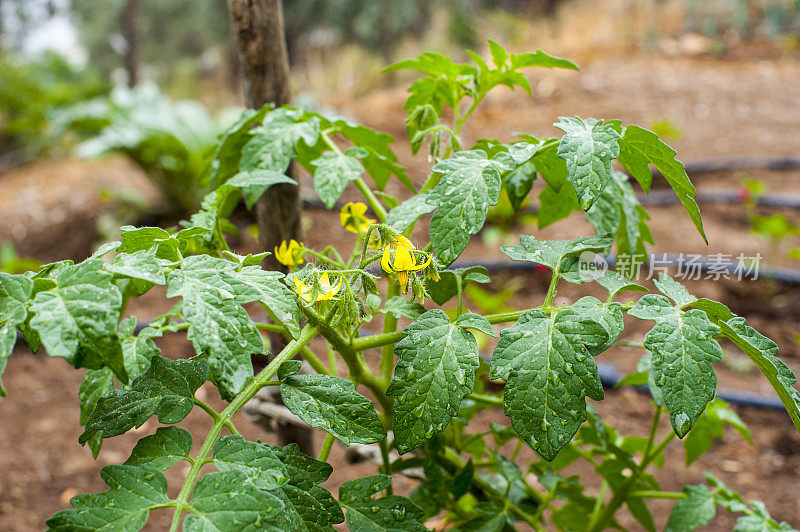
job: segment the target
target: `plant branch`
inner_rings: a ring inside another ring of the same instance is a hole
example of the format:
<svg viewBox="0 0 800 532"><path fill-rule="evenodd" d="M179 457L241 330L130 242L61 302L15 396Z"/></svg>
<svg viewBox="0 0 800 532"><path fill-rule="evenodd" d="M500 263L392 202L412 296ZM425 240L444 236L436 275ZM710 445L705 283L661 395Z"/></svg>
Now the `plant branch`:
<svg viewBox="0 0 800 532"><path fill-rule="evenodd" d="M171 532L176 531L180 523L182 511L189 508L188 501L196 480L222 429L234 416L277 372L282 363L294 357L317 333L317 328L311 325L306 325L301 331L297 339L292 341L240 392L223 412L219 414L200 449L179 493L175 500L175 510L170 528Z"/></svg>
<svg viewBox="0 0 800 532"><path fill-rule="evenodd" d="M329 433L327 433L319 454L317 460L322 461L327 461L328 458L335 440L334 436Z"/></svg>

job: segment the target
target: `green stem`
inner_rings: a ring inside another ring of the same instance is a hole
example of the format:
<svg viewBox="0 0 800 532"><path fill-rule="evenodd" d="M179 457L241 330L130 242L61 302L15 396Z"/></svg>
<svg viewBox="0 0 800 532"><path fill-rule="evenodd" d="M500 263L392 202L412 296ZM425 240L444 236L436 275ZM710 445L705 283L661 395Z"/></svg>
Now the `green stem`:
<svg viewBox="0 0 800 532"><path fill-rule="evenodd" d="M358 352L352 349L350 342L336 329L330 326L327 320L310 307L301 304L300 309L314 326L318 328L320 335L327 340L332 347L341 355L347 366L350 374L350 380L357 384L364 384L374 395L385 411L391 412L393 403L385 393L386 386L374 375Z"/></svg>
<svg viewBox="0 0 800 532"><path fill-rule="evenodd" d="M628 497L633 498L665 499L682 499L687 497L687 494L682 492L649 491L631 491L628 495Z"/></svg>
<svg viewBox="0 0 800 532"><path fill-rule="evenodd" d="M388 345L394 344L403 339L406 335L401 331L392 331L358 338L354 339L350 347L355 351L363 351ZM485 316L489 323L494 324L508 323L516 321L524 311L516 311L512 312L493 314Z"/></svg>
<svg viewBox="0 0 800 532"><path fill-rule="evenodd" d="M329 369L329 373L332 375L336 375L337 371L336 356L335 351L331 345L327 344L328 355Z"/></svg>
<svg viewBox="0 0 800 532"><path fill-rule="evenodd" d="M600 487L598 493L589 521L588 529L595 525L600 516L600 513L603 507L603 503L605 498L608 487L608 482L604 479L603 479Z"/></svg>
<svg viewBox="0 0 800 532"><path fill-rule="evenodd" d="M454 129L457 134L459 134L464 126L466 122L471 115L476 109L481 102L484 97L486 93L484 92L479 92L474 98L470 106L463 116L454 124Z"/></svg>
<svg viewBox="0 0 800 532"><path fill-rule="evenodd" d="M360 177L354 181L357 188L361 193L380 222L384 223L387 215L386 211L377 198L361 177Z"/></svg>
<svg viewBox="0 0 800 532"><path fill-rule="evenodd" d="M456 279L457 289L457 317L461 316L463 312L463 285L461 277L457 275Z"/></svg>
<svg viewBox="0 0 800 532"><path fill-rule="evenodd" d="M316 372L320 374L331 374L329 370L324 365L320 359L306 346L303 346L300 352L300 356L311 365L312 369Z"/></svg>
<svg viewBox="0 0 800 532"><path fill-rule="evenodd" d="M332 245L328 245L327 247L323 249L322 253L324 256L327 252L333 254L335 260L339 260L337 261L341 264L344 264L344 260L338 252Z"/></svg>
<svg viewBox="0 0 800 532"><path fill-rule="evenodd" d="M587 530L590 532L599 532L604 530L616 512L628 497L640 474L644 472L649 464L659 455L666 445L670 443L676 434L672 431L654 448L653 447L656 432L660 419L662 408L659 404L656 409L645 449L643 453L643 457L639 465L633 470L631 475L628 479L619 489L615 490L612 498L604 508L600 515Z"/></svg>
<svg viewBox="0 0 800 532"><path fill-rule="evenodd" d="M303 247L302 250L304 254L309 254L326 263L334 266L341 267L340 263L322 254L307 248Z"/></svg>
<svg viewBox="0 0 800 532"><path fill-rule="evenodd" d="M558 280L560 279L560 275L554 272L547 292L545 300L542 307L549 307L551 306L557 291ZM560 262L557 266L556 271L558 271L558 266L560 266Z"/></svg>
<svg viewBox="0 0 800 532"><path fill-rule="evenodd" d="M294 357L317 333L317 328L311 325L306 325L301 331L297 339L290 342L234 399L215 421L201 447L178 495L174 501L176 509L174 513L170 528L170 532L176 531L179 525L182 512L189 507L188 502L193 487L203 465L207 463L207 459L223 427L230 423L235 414L277 373L278 369L282 363Z"/></svg>
<svg viewBox="0 0 800 532"><path fill-rule="evenodd" d="M218 412L215 411L211 406L206 403L195 397L193 398L194 404L198 406L207 413L208 413L214 422L222 422L227 429L233 434L239 434L239 431L235 427L231 421L226 421L222 420Z"/></svg>
<svg viewBox="0 0 800 532"><path fill-rule="evenodd" d="M255 323L257 329L268 332L273 332L287 335L288 333L287 329L283 326L278 324L270 323Z"/></svg>
<svg viewBox="0 0 800 532"><path fill-rule="evenodd" d="M380 377L388 383L393 372L394 364L394 343L388 343L383 345L381 353L379 372ZM396 332L398 321L394 314L390 312L384 316L383 333L386 334ZM398 294L399 284L396 280L390 280L387 291L386 300L390 299Z"/></svg>
<svg viewBox="0 0 800 532"><path fill-rule="evenodd" d="M477 402L481 402L495 407L503 408L503 399L498 397L494 397L489 395L477 393L470 393L467 397Z"/></svg>
<svg viewBox="0 0 800 532"><path fill-rule="evenodd" d="M334 435L333 437L329 432L326 436L317 459L317 460L322 461L327 461L328 458L335 440Z"/></svg>
<svg viewBox="0 0 800 532"><path fill-rule="evenodd" d="M541 528L534 517L520 508L520 507L510 501L506 500L509 511L532 527L537 530ZM500 499L504 496L485 480L479 476L475 475L472 479L472 484L476 486L479 490L488 495L493 499ZM461 459L450 449L446 449L444 454L435 454L434 459L443 460L450 466L462 471L464 464ZM537 495L534 492L530 495Z"/></svg>
<svg viewBox="0 0 800 532"><path fill-rule="evenodd" d="M383 474L391 475L392 471L390 458L389 453L388 443L386 438L379 441L379 445L383 464ZM393 491L392 484L390 483L386 490L386 495L392 495Z"/></svg>

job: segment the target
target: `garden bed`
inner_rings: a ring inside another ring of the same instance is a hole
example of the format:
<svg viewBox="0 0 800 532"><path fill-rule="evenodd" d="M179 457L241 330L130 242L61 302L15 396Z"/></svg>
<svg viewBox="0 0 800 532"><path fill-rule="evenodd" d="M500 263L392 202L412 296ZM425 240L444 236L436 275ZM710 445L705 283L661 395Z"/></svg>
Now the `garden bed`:
<svg viewBox="0 0 800 532"><path fill-rule="evenodd" d="M501 93L476 114L468 135L510 140L512 131L551 133L551 117L566 113L619 118L644 125L667 117L685 131L685 137L674 144L682 160L741 154L768 155L800 154L800 140L795 131L800 119L793 81L800 78L800 64L786 60L769 63L615 57L600 59L588 65L582 74L546 72L535 85L536 97L529 100ZM76 442L81 430L78 420L77 391L83 374L42 354L33 357L20 345L9 362L4 378L9 397L0 401L0 415L12 429L0 433L0 530L17 531L37 529L74 494L104 489L97 471L105 464L123 462L138 437L155 429L154 418L137 431L106 441L97 462ZM153 196L145 180L125 162L115 159L99 163L74 160L38 163L0 175L0 241L11 240L20 254L47 261L88 256L97 240L96 221L104 207L97 192L107 186L129 186ZM786 413L734 407L753 432L753 447L732 431L688 469L678 444L668 451L665 467L657 475L665 489L680 489L684 484L702 482L702 470L709 469L748 498L765 499L773 517L800 527L800 502L797 497L797 479L800 474L800 439ZM700 240L680 205L649 206L656 253L743 254L751 256L761 253L771 266L792 266L792 262L778 255L768 258L768 246L750 234L740 204L701 204L709 245ZM800 368L800 347L794 339L800 330L800 287L764 281L700 280L686 284L695 295L721 300L778 343L784 360L796 373ZM641 431L650 415L648 406L632 399L633 390L607 391L607 399L596 406L601 415L624 435ZM344 106L352 115L379 129L399 124L403 92L387 91ZM758 371L749 371L732 350L718 367L719 386L771 394L771 387ZM340 232L340 242L331 241L330 227L339 223L337 214L314 210L307 213L306 242L311 248L331 244L350 247L352 235ZM547 278L533 271L492 274L498 278L521 277L520 288L507 305L521 307L540 304L547 287ZM519 230L552 240L594 232L581 216L573 216L541 231L530 225ZM752 170L748 175L767 184L771 193L796 193L800 171ZM330 459L336 472L326 486L334 492L342 481L372 474L373 464L344 465L342 448L336 445ZM490 242L477 236L460 260L471 262L505 259L498 247L505 242L502 236ZM160 291L134 302L128 310L144 320L157 315L170 307ZM741 172L717 172L694 178L698 189L738 188ZM620 372L632 371L642 351L617 347L598 357L598 362L615 362ZM181 358L192 352L188 344L177 337L159 342L166 356ZM423 155L401 158L417 181L424 179L429 164ZM247 439L275 440L244 419L239 419L237 425ZM194 411L185 422L194 433L203 433L210 423L201 411ZM624 340L640 341L649 324L631 320ZM147 529L162 530L171 514L154 512ZM654 504L655 521L663 527L671 503ZM474 430L492 421L507 422L500 411L483 414ZM721 515L706 530L731 530L733 520ZM245 235L234 245L241 251L256 250L256 242ZM178 485L184 471L180 465L166 472L172 486ZM214 407L222 403L208 384L200 391ZM783 212L793 223L800 223L800 211L765 209L765 213ZM415 484L398 476L395 490L406 494ZM405 140L394 146L401 157L408 151ZM566 286L558 296L570 298L577 293ZM620 516L622 524L638 529L630 517ZM520 456L524 462L534 457L527 447ZM427 221L421 221L417 235L427 230ZM405 131L389 131L400 140ZM577 84L569 76L580 76Z"/></svg>

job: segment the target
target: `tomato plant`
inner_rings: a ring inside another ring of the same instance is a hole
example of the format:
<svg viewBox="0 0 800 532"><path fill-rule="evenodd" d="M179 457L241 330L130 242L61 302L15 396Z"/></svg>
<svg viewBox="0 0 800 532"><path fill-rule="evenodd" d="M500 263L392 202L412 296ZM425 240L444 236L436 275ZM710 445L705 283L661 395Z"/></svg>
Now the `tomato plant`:
<svg viewBox="0 0 800 532"><path fill-rule="evenodd" d="M435 161L425 183L418 190L390 148L392 138L364 126L286 107L248 111L220 137L208 172L213 191L180 230L123 227L121 240L105 245L83 263L57 262L27 275L0 274L0 360L4 366L20 331L29 345L88 370L79 391L84 443L97 455L104 439L123 434L154 416L164 425L138 441L126 463L102 468L108 491L77 496L47 522L51 530L142 529L152 508L172 508L172 530L329 530L345 520L351 531L426 530L425 522L438 515L454 530L512 530L518 527L597 531L619 526L616 513L624 506L646 530L656 529L647 500L675 499L667 530L692 530L712 520L718 507L741 514L737 530L791 530L790 525L772 520L761 502L748 501L709 474L706 483L676 492L662 491L651 469L664 463L663 449L682 437L688 463L696 459L729 424L749 440L747 426L716 397L715 363L722 359L721 341L731 342L752 359L780 396L794 425L800 430L800 399L794 375L778 357L776 345L719 302L695 297L666 274L654 282L658 292L631 300L630 293L648 290L616 271L593 270L580 256L615 249L619 257L639 258L651 240L645 212L614 160L648 191L654 165L678 195L701 237L705 238L693 187L674 151L647 129L613 120L559 118L560 139L525 135L511 144L485 138L467 149L460 138L462 127L490 89L499 85L531 90L520 70L527 67L576 68L572 63L541 52L513 55L490 41L491 65L475 54L463 65L431 52L389 67L422 71L409 90L407 127L414 151L427 145ZM554 242L522 234L518 244L500 248L511 259L549 270L551 279L544 299L529 307L482 315L464 308L465 288L492 282L485 268L452 266L504 191L517 209L541 177L539 224L551 223L576 210L584 211L597 233ZM307 169L322 203L338 210L342 228L354 235L352 251L287 242L274 251L290 274L260 268L266 253L242 256L228 248L229 215L241 198L250 207L271 184L294 182L284 174L292 158ZM639 368L623 382L649 386L653 414L647 437L625 436L603 421L586 400L605 397L594 358L621 341L625 316L651 322ZM304 456L295 445L280 447L245 440L235 428L234 416L261 388L277 386L287 408L308 425L328 432L318 458ZM343 483L337 497L319 485L333 472L326 460L335 441L379 446L382 463L375 475ZM177 303L137 333L137 317L120 318L127 302L158 285ZM183 361L163 357L153 339L184 332L198 354ZM177 425L197 406L214 420L197 454L190 455L194 435ZM289 343L255 376L250 355L265 352L261 331L285 335ZM561 284L598 283L609 295L602 300L588 295L563 305L555 297ZM185 460L191 466L176 496L170 498L163 470ZM584 488L585 479L564 473L569 464L585 461L602 481L598 492ZM194 395L208 380L229 404L219 413ZM393 494L393 477L413 471L419 482L410 497ZM485 409L502 409L508 421L477 429L473 421ZM398 179L410 192L405 202L382 192L390 179ZM260 303L272 322L256 324L242 305ZM420 217L432 213L427 235L417 242L411 234ZM361 193L365 201L336 206L350 185ZM517 455L526 444L538 453L535 461L523 465ZM309 342L319 337L330 347L325 363ZM673 428L664 438L655 437L665 414ZM491 357L478 351L487 338L497 338ZM301 374L298 357L315 371Z"/></svg>

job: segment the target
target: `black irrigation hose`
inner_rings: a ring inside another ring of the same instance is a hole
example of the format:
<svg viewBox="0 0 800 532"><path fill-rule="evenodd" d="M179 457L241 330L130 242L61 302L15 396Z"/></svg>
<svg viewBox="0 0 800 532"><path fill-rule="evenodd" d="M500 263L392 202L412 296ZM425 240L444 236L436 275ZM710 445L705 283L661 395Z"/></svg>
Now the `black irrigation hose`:
<svg viewBox="0 0 800 532"><path fill-rule="evenodd" d="M687 175L694 175L707 173L761 169L780 171L787 171L800 169L800 157L790 156L745 156L743 157L734 157L714 158L692 161L684 163L685 168ZM653 173L654 177L661 177L661 173L654 169Z"/></svg>
<svg viewBox="0 0 800 532"><path fill-rule="evenodd" d="M715 189L716 190L699 190L695 199L699 203L741 204L745 199L741 191L735 190ZM781 207L800 210L800 196L796 195L776 194L764 194L753 199L758 206ZM672 190L651 190L650 194L638 193L637 198L642 206L661 206L679 204L680 200Z"/></svg>
<svg viewBox="0 0 800 532"><path fill-rule="evenodd" d="M785 407L777 396L757 393L733 389L717 388L716 397L734 405L746 406L755 408L781 411L785 411ZM607 389L614 389L623 377L619 372L615 364L611 363L602 363L598 365L598 373L603 387ZM649 394L649 388L645 385L640 386L632 386L630 387L641 393Z"/></svg>
<svg viewBox="0 0 800 532"><path fill-rule="evenodd" d="M717 272L725 272L733 276L741 274L745 277L754 279L763 278L789 284L800 285L800 270L787 268L778 268L762 267L758 268L757 273L748 271L737 272L737 264L726 264L712 261L707 258L695 261L677 254L655 254L658 264L677 268L681 267L688 270L698 269L700 273ZM550 271L546 268L533 263L497 260L495 261L477 261L473 262L457 261L451 267L456 268L483 266L490 272L515 271ZM605 260L609 267L613 267L615 263L615 257L609 256Z"/></svg>
<svg viewBox="0 0 800 532"><path fill-rule="evenodd" d="M743 203L745 198L740 190L730 189L699 190L695 199L698 203L715 204L730 204L737 205ZM753 199L758 206L785 208L800 210L800 196L796 195L776 194L764 194ZM637 193L637 198L642 206L664 206L680 204L680 200L672 190L652 190L649 194ZM328 210L321 200L314 198L305 198L303 202L303 208L313 210ZM525 212L536 214L538 210L538 205L533 204L525 208ZM337 202L333 208L334 212L340 210L343 204Z"/></svg>

